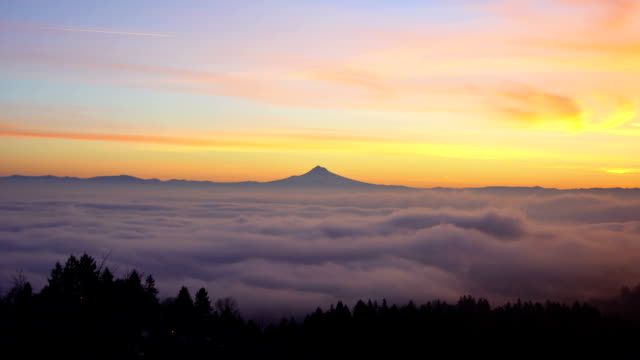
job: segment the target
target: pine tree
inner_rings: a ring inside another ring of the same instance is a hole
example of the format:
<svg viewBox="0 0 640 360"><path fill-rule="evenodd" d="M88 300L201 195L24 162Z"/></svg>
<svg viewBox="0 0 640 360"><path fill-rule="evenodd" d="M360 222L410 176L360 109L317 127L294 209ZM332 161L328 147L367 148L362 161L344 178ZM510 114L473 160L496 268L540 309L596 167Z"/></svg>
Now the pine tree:
<svg viewBox="0 0 640 360"><path fill-rule="evenodd" d="M201 288L195 295L195 301L194 306L196 311L198 315L210 315L213 309L211 303L211 301L205 288Z"/></svg>
<svg viewBox="0 0 640 360"><path fill-rule="evenodd" d="M112 284L114 279L114 276L107 266L102 272L100 279L103 284Z"/></svg>
<svg viewBox="0 0 640 360"><path fill-rule="evenodd" d="M155 286L155 281L152 275L148 275L145 280L144 289L147 294L155 301L157 301L157 297L158 291Z"/></svg>
<svg viewBox="0 0 640 360"><path fill-rule="evenodd" d="M50 287L54 287L59 286L62 280L63 273L63 269L60 263L56 262L54 269L52 269L50 276L48 280L48 286Z"/></svg>
<svg viewBox="0 0 640 360"><path fill-rule="evenodd" d="M190 294L188 290L185 286L182 286L179 292L175 302L176 307L181 310L188 310L193 308L194 304Z"/></svg>

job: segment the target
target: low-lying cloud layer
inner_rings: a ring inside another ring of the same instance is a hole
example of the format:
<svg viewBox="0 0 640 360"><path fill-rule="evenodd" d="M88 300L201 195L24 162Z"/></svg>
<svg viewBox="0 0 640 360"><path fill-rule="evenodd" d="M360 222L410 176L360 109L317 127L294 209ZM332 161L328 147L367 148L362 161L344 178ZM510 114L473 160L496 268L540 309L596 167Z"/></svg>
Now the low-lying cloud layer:
<svg viewBox="0 0 640 360"><path fill-rule="evenodd" d="M523 194L493 195L467 191L449 192L429 191L349 194L249 193L218 191L123 188L119 190L101 191L90 190L4 189L0 191L0 283L6 291L11 275L21 268L38 289L43 284L54 263L85 251L98 258L111 250L107 265L121 274L135 268L155 276L163 296L174 296L181 284L206 287L214 297L235 296L246 313L295 313L340 300L352 302L359 298L426 301L435 298L451 300L468 293L500 301L518 298L567 300L577 298L586 300L615 294L621 286L640 283L640 198L585 194L536 196Z"/></svg>

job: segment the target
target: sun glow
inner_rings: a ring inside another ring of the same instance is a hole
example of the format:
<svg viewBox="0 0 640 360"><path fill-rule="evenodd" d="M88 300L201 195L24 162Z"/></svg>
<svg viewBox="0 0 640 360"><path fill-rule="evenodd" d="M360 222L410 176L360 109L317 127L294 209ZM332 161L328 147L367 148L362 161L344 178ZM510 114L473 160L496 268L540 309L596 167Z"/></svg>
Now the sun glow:
<svg viewBox="0 0 640 360"><path fill-rule="evenodd" d="M387 2L365 10L349 2L329 6L322 2L302 2L284 16L277 5L250 6L242 2L228 2L230 12L213 10L218 2L202 2L203 10L165 24L126 17L117 22L83 16L94 12L89 2L78 2L63 18L53 13L36 23L16 17L0 24L8 39L17 39L0 54L0 174L104 175L127 172L152 177L246 180L258 169L262 180L274 179L319 163L369 181L424 186L542 185L551 187L640 186L639 112L640 86L637 40L640 36L640 8L619 6L625 2L540 0L533 7L526 1L460 1L452 2L416 2L410 9ZM442 20L454 15L461 22L459 27ZM129 4L132 9L146 13L141 4ZM187 8L179 5L170 12L179 14ZM221 16L228 13L248 15L244 17Z"/></svg>

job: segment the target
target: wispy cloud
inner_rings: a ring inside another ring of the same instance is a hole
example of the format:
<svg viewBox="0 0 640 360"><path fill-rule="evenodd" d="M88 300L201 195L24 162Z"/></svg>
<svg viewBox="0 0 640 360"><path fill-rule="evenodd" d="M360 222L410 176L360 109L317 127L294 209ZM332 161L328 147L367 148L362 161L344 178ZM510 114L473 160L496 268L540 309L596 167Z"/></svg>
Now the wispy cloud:
<svg viewBox="0 0 640 360"><path fill-rule="evenodd" d="M228 151L252 151L259 150L263 152L278 151L312 152L320 150L328 154L361 154L391 156L401 156L407 153L419 156L444 158L497 160L543 158L548 159L556 159L557 153L539 151L532 152L522 148L512 147L477 146L442 142L438 143L425 143L414 140L400 139L390 135L386 137L312 131L269 131L258 129L251 131L224 132L207 136L168 136L137 134L98 133L29 129L14 127L4 127L0 123L0 137L16 137L87 141L116 142L148 144L213 149Z"/></svg>
<svg viewBox="0 0 640 360"><path fill-rule="evenodd" d="M620 28L630 23L635 17L639 8L637 0L555 0L556 2L570 4L578 6L592 6L596 8L598 16L603 25L613 28Z"/></svg>
<svg viewBox="0 0 640 360"><path fill-rule="evenodd" d="M549 92L526 86L520 86L494 92L493 100L497 101L498 112L502 114L508 120L547 130L563 130L575 133L589 131L605 131L617 128L627 123L635 118L637 114L637 106L636 102L619 99L583 99Z"/></svg>
<svg viewBox="0 0 640 360"><path fill-rule="evenodd" d="M502 98L510 104L505 106L502 110L510 119L520 121L535 123L555 123L575 127L580 126L582 112L578 103L572 98L562 95L545 92L529 87L522 86L497 92L497 96Z"/></svg>
<svg viewBox="0 0 640 360"><path fill-rule="evenodd" d="M316 149L330 147L337 151L350 151L362 145L380 144L380 140L390 144L396 141L393 137L384 138L354 134L348 134L322 129L292 129L282 128L275 131L266 129L256 129L252 131L224 131L214 134L195 136L187 135L170 136L122 133L78 132L61 130L24 128L0 123L0 137L16 137L43 138L67 140L115 142L150 144L202 148L212 148L230 150L254 150L259 149L263 151L289 149Z"/></svg>
<svg viewBox="0 0 640 360"><path fill-rule="evenodd" d="M118 134L108 134L60 131L40 130L21 129L9 127L7 128L0 128L0 136L11 137L27 137L74 140L95 141L122 142L161 144L185 146L220 146L243 145L227 141L222 141L187 138L146 135Z"/></svg>
<svg viewBox="0 0 640 360"><path fill-rule="evenodd" d="M610 169L603 169L604 171L608 173L619 174L640 173L640 169L630 168L614 168Z"/></svg>
<svg viewBox="0 0 640 360"><path fill-rule="evenodd" d="M600 31L605 30L617 31L633 22L636 18L637 13L640 8L637 0L540 0L536 1L524 0L495 0L488 2L488 9L501 15L527 21L538 20L542 17L559 20L564 19L566 24L570 24L572 19L566 15L570 14L574 18L587 18L588 20L579 25Z"/></svg>
<svg viewBox="0 0 640 360"><path fill-rule="evenodd" d="M45 26L40 28L46 30L65 31L76 32L97 33L108 34L125 35L144 36L161 37L174 38L177 36L173 35L155 33L133 32L123 31L107 30L103 29L81 28L65 26Z"/></svg>

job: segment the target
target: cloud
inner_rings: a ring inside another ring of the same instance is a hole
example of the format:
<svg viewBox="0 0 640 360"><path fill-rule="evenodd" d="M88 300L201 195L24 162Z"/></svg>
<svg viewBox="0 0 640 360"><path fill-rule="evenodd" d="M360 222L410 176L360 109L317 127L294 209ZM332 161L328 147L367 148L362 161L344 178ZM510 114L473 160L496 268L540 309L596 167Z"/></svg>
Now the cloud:
<svg viewBox="0 0 640 360"><path fill-rule="evenodd" d="M572 132L595 131L603 131L620 127L635 118L637 114L637 103L620 99L596 99L575 99L571 97L539 90L528 86L519 86L495 92L492 96L496 104L497 111L508 121L522 124L526 126L548 130L563 130Z"/></svg>
<svg viewBox="0 0 640 360"><path fill-rule="evenodd" d="M428 228L444 224L451 224L464 229L474 229L498 238L513 239L520 237L525 233L524 225L519 218L508 215L500 215L493 211L486 211L482 213L473 215L462 213L449 212L443 213L431 213L428 211L423 210L419 212L397 212L385 222L396 229L401 228L417 230Z"/></svg>
<svg viewBox="0 0 640 360"><path fill-rule="evenodd" d="M383 139L363 136L311 129L279 129L279 131L247 131L235 132L225 131L206 137L189 135L181 136L170 136L118 133L84 132L26 128L0 124L0 136L11 137L22 137L60 139L87 141L121 142L209 148L223 148L228 150L239 149L279 149L291 147L299 148L323 148L338 144L348 147L351 142L370 143Z"/></svg>
<svg viewBox="0 0 640 360"><path fill-rule="evenodd" d="M633 23L639 7L636 0L551 0L533 1L495 0L490 2L488 8L492 11L504 16L515 17L522 20L535 20L539 21L544 18L560 22L564 19L566 25L585 27L589 29L602 32L606 30L617 31L624 27ZM577 24L571 20L577 19L590 20Z"/></svg>
<svg viewBox="0 0 640 360"><path fill-rule="evenodd" d="M485 159L500 160L544 158L555 159L555 153L550 152L530 151L506 146L502 147L456 143L447 141L443 142L423 142L417 139L404 139L392 134L383 135L377 134L370 135L342 130L302 129L267 129L232 131L221 131L205 137L201 134L189 134L169 136L138 134L93 132L76 132L72 130L43 130L0 124L0 137L24 137L74 140L136 143L214 149L222 149L229 152L260 150L264 152L284 151L313 152L320 150L326 154L358 154L392 156L402 156L408 154L416 156L467 159Z"/></svg>
<svg viewBox="0 0 640 360"><path fill-rule="evenodd" d="M582 126L582 111L578 103L569 97L562 95L544 92L530 87L523 86L497 92L496 95L504 100L505 104L500 111L506 115L509 120L513 120L531 124L555 124L572 128L578 128Z"/></svg>
<svg viewBox="0 0 640 360"><path fill-rule="evenodd" d="M87 252L97 257L112 250L108 265L120 274L135 267L156 277L163 296L174 295L181 284L207 287L213 296L236 296L247 314L300 312L338 300L353 301L359 298L424 301L438 297L451 300L466 292L500 301L519 297L537 299L586 299L613 294L620 285L635 283L640 275L640 197L586 194L530 196L526 194L492 195L469 191L440 192L436 191L343 194L214 192L191 189L137 189L103 190L78 186L71 188L26 190L2 188L0 199L0 282L6 289L10 275L22 268L36 287L42 286L55 261L64 261L69 254Z"/></svg>
<svg viewBox="0 0 640 360"><path fill-rule="evenodd" d="M636 0L555 0L556 2L581 6L591 6L595 7L603 25L611 28L618 29L631 23L637 14L638 4Z"/></svg>
<svg viewBox="0 0 640 360"><path fill-rule="evenodd" d="M639 173L640 171L640 169L630 168L613 168L609 169L604 169L602 170L608 173L619 174Z"/></svg>
<svg viewBox="0 0 640 360"><path fill-rule="evenodd" d="M227 144L229 142L199 139L191 139L175 137L148 135L120 134L86 133L63 131L23 129L8 127L0 128L0 136L15 137L31 137L42 138L65 139L75 140L98 141L125 142L143 143L164 144L187 146L219 146Z"/></svg>
<svg viewBox="0 0 640 360"><path fill-rule="evenodd" d="M350 86L361 87L376 93L383 95L391 95L392 92L388 85L384 83L384 79L380 79L377 74L355 69L341 68L335 69L319 69L309 74L309 77L317 80L331 82L343 85Z"/></svg>
<svg viewBox="0 0 640 360"><path fill-rule="evenodd" d="M153 33L132 32L120 31L109 30L88 28L82 28L66 26L44 26L40 29L45 30L65 31L74 32L98 33L105 34L128 35L140 36L163 37L175 38L177 36L172 35Z"/></svg>
<svg viewBox="0 0 640 360"><path fill-rule="evenodd" d="M0 56L2 61L21 68L39 69L44 76L96 85L116 85L147 90L190 93L240 98L274 105L319 108L338 108L449 113L470 123L481 117L488 121L493 114L482 116L487 110L478 106L479 99L462 89L469 83L486 88L499 79L546 84L545 76L551 72L553 91L542 90L528 95L539 107L511 106L503 109L519 119L538 119L550 115L574 119L577 94L600 92L602 83L619 85L617 78L609 73L605 80L592 74L598 72L623 71L632 76L638 69L630 51L637 51L637 34L620 35L602 31L602 26L594 26L583 9L593 8L605 14L608 22L622 24L633 21L637 8L635 0L552 0L540 1L488 1L492 8L524 8L530 16L522 24L501 13L477 13L478 5L471 2L460 8L465 16L472 12L474 16L464 28L450 26L444 22L424 22L419 26L409 26L402 22L387 22L385 26L376 23L366 24L366 30L343 18L322 31L315 27L295 26L300 29L277 37L278 41L270 46L252 42L263 38L253 36L236 42L232 39L227 43L213 36L211 46L202 47L198 37L207 31L197 25L194 32L200 34L173 48L149 48L149 52L134 48L119 54L120 49L75 48L65 53L28 44L18 49L7 48ZM56 31L83 31L156 36L172 35L62 26L35 25ZM268 26L272 19L265 13L265 22L251 28L267 39L275 29L294 27L300 19ZM597 49L606 56L594 58L574 51L583 45ZM325 53L309 57L301 55L309 38L314 38L313 47ZM168 53L180 54L181 60L167 62L184 64L183 70L162 64ZM216 71L203 71L200 59L211 59L215 55ZM332 36L337 28L343 36L336 42ZM276 64L264 65L267 58L277 58ZM580 71L579 80L564 75ZM636 88L625 92L632 98ZM238 64L238 57L243 57L242 65Z"/></svg>

